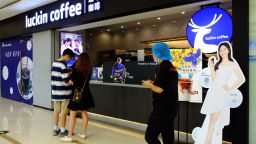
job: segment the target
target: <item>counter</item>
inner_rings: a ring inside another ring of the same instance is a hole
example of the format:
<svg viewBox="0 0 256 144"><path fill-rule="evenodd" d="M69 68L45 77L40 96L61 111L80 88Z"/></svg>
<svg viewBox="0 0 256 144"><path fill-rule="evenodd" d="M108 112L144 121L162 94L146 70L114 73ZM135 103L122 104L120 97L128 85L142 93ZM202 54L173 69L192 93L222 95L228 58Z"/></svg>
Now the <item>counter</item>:
<svg viewBox="0 0 256 144"><path fill-rule="evenodd" d="M140 85L125 84L115 83L105 83L98 81L91 81L90 84L90 89L94 98L96 107L90 111L94 113L112 117L141 123L147 123L147 120L152 109L152 100L151 91L147 89Z"/></svg>
<svg viewBox="0 0 256 144"><path fill-rule="evenodd" d="M147 124L150 112L152 111L152 93L149 89L145 88L141 85L126 84L114 83L107 83L99 81L90 81L90 89L94 98L95 102L95 108L89 111L97 115L105 115L98 120L104 119L104 116L111 117L112 120L108 121L109 122L113 120L113 119L117 119L126 120L143 124ZM204 115L200 114L201 104L184 102L179 102L178 114L175 120L175 128L176 130L180 129L182 131L187 131L192 132L193 128L197 126L201 126L204 119ZM112 122L116 124L119 122Z"/></svg>

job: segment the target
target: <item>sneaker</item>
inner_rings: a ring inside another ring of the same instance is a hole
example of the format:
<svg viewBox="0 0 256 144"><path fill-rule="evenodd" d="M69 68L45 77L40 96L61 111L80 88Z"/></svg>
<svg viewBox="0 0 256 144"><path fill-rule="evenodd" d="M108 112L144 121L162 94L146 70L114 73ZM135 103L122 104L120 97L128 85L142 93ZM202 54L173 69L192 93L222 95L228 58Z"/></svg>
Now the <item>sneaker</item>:
<svg viewBox="0 0 256 144"><path fill-rule="evenodd" d="M53 130L53 136L58 136L60 132L60 129L56 130Z"/></svg>
<svg viewBox="0 0 256 144"><path fill-rule="evenodd" d="M68 130L66 130L63 132L60 131L59 134L60 137L63 137L68 135Z"/></svg>
<svg viewBox="0 0 256 144"><path fill-rule="evenodd" d="M61 138L60 137L60 141L66 143L71 143L72 141L72 137L65 136Z"/></svg>
<svg viewBox="0 0 256 144"><path fill-rule="evenodd" d="M79 132L78 137L84 139L86 138L86 135L84 134L80 134Z"/></svg>

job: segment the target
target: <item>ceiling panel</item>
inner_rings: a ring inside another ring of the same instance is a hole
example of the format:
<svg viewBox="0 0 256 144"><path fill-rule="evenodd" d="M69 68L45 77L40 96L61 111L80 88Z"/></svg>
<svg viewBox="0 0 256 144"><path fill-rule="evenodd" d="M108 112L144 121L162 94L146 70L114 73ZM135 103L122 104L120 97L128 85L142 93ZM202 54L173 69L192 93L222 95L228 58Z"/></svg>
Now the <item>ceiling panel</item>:
<svg viewBox="0 0 256 144"><path fill-rule="evenodd" d="M0 0L0 9L4 8L19 1L21 0Z"/></svg>
<svg viewBox="0 0 256 144"><path fill-rule="evenodd" d="M36 8L56 1L58 0L0 0L0 7L4 7L1 9L0 10L0 21L19 14ZM15 2L16 1L18 2Z"/></svg>

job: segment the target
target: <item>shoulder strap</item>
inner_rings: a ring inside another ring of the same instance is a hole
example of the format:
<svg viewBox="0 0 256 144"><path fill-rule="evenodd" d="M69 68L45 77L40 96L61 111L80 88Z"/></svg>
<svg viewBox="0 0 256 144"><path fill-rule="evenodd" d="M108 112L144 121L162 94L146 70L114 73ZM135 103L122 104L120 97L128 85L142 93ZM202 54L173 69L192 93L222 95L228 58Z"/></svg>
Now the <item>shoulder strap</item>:
<svg viewBox="0 0 256 144"><path fill-rule="evenodd" d="M84 83L84 84L82 88L81 92L83 92L85 85L87 81L87 76Z"/></svg>

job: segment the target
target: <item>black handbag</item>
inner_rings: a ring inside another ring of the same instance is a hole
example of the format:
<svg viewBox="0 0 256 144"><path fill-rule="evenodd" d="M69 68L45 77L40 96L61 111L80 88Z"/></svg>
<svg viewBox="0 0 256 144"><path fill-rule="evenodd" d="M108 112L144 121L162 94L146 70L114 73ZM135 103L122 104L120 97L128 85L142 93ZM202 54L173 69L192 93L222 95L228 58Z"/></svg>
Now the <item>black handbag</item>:
<svg viewBox="0 0 256 144"><path fill-rule="evenodd" d="M82 94L87 80L87 77L82 88L80 87L76 87L74 90L72 101L73 102L80 103L82 98Z"/></svg>

